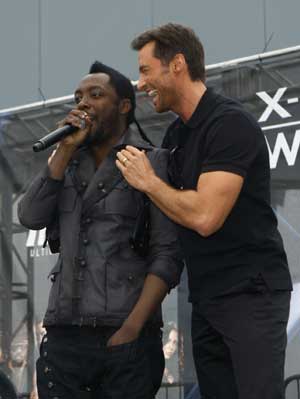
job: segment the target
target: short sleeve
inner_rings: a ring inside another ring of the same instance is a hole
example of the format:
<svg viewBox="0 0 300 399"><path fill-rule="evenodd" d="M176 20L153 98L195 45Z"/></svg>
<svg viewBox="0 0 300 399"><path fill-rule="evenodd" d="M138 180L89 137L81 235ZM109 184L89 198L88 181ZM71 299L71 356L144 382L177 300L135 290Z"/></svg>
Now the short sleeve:
<svg viewBox="0 0 300 399"><path fill-rule="evenodd" d="M253 121L242 113L233 113L233 114L222 116L215 122L208 133L205 145L204 157L202 165L201 173L213 171L228 171L245 177L250 167L258 152L261 132L259 126Z"/></svg>

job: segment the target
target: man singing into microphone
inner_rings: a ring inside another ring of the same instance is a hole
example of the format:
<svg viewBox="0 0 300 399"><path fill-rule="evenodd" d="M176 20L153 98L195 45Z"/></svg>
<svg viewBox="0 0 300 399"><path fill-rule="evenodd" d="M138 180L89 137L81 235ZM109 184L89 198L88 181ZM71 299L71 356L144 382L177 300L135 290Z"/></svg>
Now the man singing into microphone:
<svg viewBox="0 0 300 399"><path fill-rule="evenodd" d="M134 90L129 80L117 71L96 61L90 68L90 73L83 78L75 92L75 101L77 105L60 124L76 126L78 130L60 141L56 149L50 157L46 168L33 182L19 204L19 217L22 224L31 229L41 229L47 226L47 238L50 246L60 252L58 261L51 274L53 283L44 322L47 332L41 344L41 355L37 362L37 385L40 399L52 398L77 399L82 397L83 391L90 392L91 398L149 399L154 397L161 381L164 367L161 337L162 318L160 304L167 292L178 283L182 267L178 251L177 236L173 224L157 207L150 203L149 208L150 229L147 254L141 255L132 241L139 213L145 209L145 196L128 185L115 165L116 153L129 144L147 152L151 164L161 179L166 180L168 151L157 149L131 131L129 125L134 122L135 98Z"/></svg>

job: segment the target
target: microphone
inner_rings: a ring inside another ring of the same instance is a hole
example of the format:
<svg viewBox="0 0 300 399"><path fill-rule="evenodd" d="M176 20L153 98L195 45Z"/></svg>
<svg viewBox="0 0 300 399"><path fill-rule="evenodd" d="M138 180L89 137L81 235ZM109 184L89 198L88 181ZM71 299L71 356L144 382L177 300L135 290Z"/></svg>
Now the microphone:
<svg viewBox="0 0 300 399"><path fill-rule="evenodd" d="M37 152L42 151L46 149L52 145L58 142L63 138L77 131L79 128L72 125L66 125L64 126L59 128L48 134L36 142L32 147L34 152Z"/></svg>

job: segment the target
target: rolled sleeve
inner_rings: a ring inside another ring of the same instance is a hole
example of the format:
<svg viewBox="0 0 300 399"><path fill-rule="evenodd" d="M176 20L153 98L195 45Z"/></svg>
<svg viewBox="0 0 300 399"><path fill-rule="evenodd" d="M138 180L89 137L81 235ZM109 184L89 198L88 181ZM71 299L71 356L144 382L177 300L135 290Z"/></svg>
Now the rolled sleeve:
<svg viewBox="0 0 300 399"><path fill-rule="evenodd" d="M178 285L183 267L183 263L181 249L179 244L177 228L176 224L169 219L162 211L151 202L150 207L150 223L151 227L148 260L148 272L157 276L163 280L167 285L171 289ZM169 156L169 152L166 150L156 150L153 155L155 156L151 161L153 167L157 175L163 180L168 183L167 171L167 167Z"/></svg>

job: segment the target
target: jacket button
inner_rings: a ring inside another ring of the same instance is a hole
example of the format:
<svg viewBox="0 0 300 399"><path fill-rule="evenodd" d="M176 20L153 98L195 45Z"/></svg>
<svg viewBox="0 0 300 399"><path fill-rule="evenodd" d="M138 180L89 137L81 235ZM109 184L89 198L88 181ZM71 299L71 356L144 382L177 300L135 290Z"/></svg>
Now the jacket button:
<svg viewBox="0 0 300 399"><path fill-rule="evenodd" d="M86 247L89 243L89 240L86 238L84 240L83 238L83 243Z"/></svg>
<svg viewBox="0 0 300 399"><path fill-rule="evenodd" d="M92 222L91 218L87 218L85 221L86 224L90 224Z"/></svg>
<svg viewBox="0 0 300 399"><path fill-rule="evenodd" d="M87 187L87 182L86 181L82 181L81 184L81 186L83 189Z"/></svg>
<svg viewBox="0 0 300 399"><path fill-rule="evenodd" d="M49 367L47 365L44 369L44 373L46 374L51 371Z"/></svg>
<svg viewBox="0 0 300 399"><path fill-rule="evenodd" d="M104 183L103 182L99 182L97 187L99 188L97 189L103 189L104 187Z"/></svg>
<svg viewBox="0 0 300 399"><path fill-rule="evenodd" d="M131 281L135 278L131 275L129 275L128 278L129 281Z"/></svg>
<svg viewBox="0 0 300 399"><path fill-rule="evenodd" d="M85 260L81 260L80 262L80 266L83 267L87 266L86 265L86 261Z"/></svg>
<svg viewBox="0 0 300 399"><path fill-rule="evenodd" d="M48 384L48 388L51 389L53 388L54 384L54 383L50 381Z"/></svg>
<svg viewBox="0 0 300 399"><path fill-rule="evenodd" d="M84 281L84 277L82 272L80 271L76 278L77 281Z"/></svg>

